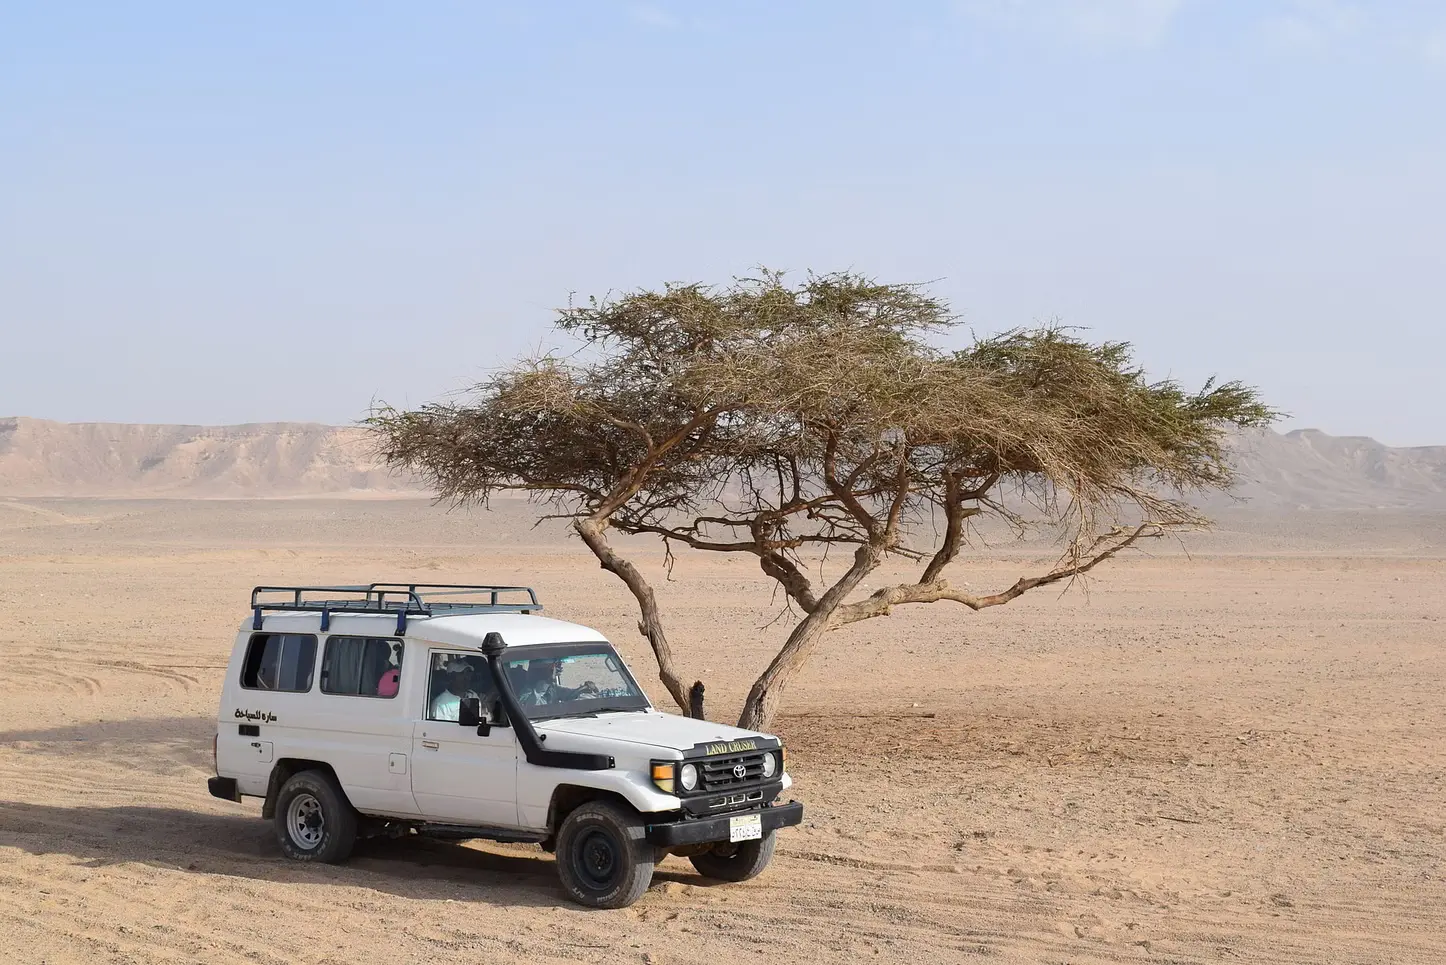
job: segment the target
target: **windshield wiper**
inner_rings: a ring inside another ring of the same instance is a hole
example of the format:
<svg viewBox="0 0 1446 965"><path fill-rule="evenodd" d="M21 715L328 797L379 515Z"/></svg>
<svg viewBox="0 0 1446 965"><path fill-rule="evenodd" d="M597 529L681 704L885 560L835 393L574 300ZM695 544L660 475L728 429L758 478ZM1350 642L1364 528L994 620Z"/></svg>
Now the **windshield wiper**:
<svg viewBox="0 0 1446 965"><path fill-rule="evenodd" d="M566 712L534 717L529 718L536 721L545 720L595 718L604 713L617 713L646 712L646 708L622 707L605 707L603 708L568 713Z"/></svg>

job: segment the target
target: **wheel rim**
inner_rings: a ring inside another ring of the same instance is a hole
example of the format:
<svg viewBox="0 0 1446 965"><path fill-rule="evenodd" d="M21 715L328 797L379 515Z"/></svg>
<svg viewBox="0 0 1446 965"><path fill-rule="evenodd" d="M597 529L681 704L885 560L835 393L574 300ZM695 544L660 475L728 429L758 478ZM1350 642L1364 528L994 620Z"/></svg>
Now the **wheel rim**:
<svg viewBox="0 0 1446 965"><path fill-rule="evenodd" d="M305 850L312 850L321 844L325 830L325 823L321 805L316 797L308 793L301 793L292 799L288 807L286 823L289 837L296 846Z"/></svg>
<svg viewBox="0 0 1446 965"><path fill-rule="evenodd" d="M576 863L583 884L593 890L607 890L616 879L621 863L621 856L618 844L611 835L600 829L590 829L579 838L575 851Z"/></svg>

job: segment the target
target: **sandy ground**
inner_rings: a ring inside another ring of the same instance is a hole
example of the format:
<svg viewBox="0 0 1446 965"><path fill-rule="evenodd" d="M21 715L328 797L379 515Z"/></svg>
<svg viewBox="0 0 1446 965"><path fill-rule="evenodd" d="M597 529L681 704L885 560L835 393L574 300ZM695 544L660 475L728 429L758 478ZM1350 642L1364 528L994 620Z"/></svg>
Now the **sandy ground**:
<svg viewBox="0 0 1446 965"><path fill-rule="evenodd" d="M786 833L773 868L747 885L708 886L679 858L663 863L650 894L623 912L585 912L562 898L549 856L520 846L368 844L344 867L305 867L283 860L256 803L217 802L205 793L220 676L250 585L260 582L420 578L534 583L554 614L601 627L650 678L628 598L573 545L528 527L514 506L493 514L449 514L420 502L101 502L0 500L0 959L16 963L787 962L1446 962L1446 522L1439 516L1307 514L1295 519L1234 518L1222 533L1109 566L1084 593L1041 593L979 616L938 605L838 632L795 685L777 729L787 741L807 823ZM708 680L712 714L728 718L779 637L757 572L743 560L683 558L669 583L649 550L683 666ZM965 563L957 577L985 589L1033 570L1048 548L1022 548Z"/></svg>

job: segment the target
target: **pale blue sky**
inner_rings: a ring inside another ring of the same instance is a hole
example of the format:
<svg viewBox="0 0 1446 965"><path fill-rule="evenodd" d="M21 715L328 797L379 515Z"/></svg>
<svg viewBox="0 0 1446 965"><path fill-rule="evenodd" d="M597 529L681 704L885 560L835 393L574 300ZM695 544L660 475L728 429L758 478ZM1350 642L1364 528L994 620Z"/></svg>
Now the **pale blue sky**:
<svg viewBox="0 0 1446 965"><path fill-rule="evenodd" d="M724 280L757 264L797 270L853 268L889 280L931 280L979 332L1056 318L1105 338L1132 340L1151 371L1195 383L1214 373L1255 382L1300 425L1403 444L1446 443L1446 2L1319 0L959 0L955 2L468 2L0 3L0 413L72 420L203 422L358 419L374 397L415 404L460 388L518 354L549 345L550 309L579 294L680 280Z"/></svg>

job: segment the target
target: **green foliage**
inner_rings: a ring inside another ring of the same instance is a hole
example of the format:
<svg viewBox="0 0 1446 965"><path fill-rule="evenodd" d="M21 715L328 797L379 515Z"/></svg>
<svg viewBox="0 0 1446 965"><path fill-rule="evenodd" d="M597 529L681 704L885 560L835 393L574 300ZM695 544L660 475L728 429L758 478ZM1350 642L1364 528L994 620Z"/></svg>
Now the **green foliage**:
<svg viewBox="0 0 1446 965"><path fill-rule="evenodd" d="M655 594L639 570L608 543L606 530L649 533L702 550L750 553L804 616L749 692L739 725L762 728L779 706L780 693L824 633L905 605L951 601L975 611L1007 603L1033 588L1074 579L1146 537L1206 522L1187 502L1192 493L1231 485L1227 440L1234 429L1266 425L1276 417L1251 387L1212 381L1193 394L1172 382L1149 382L1124 343L1090 343L1057 326L1005 332L950 354L934 339L955 324L945 304L914 285L884 285L854 274L812 275L795 287L769 271L722 288L681 284L568 307L557 326L582 341L576 354L524 360L476 387L469 400L404 411L382 406L370 418L388 462L419 471L443 499L483 502L499 491L524 489L566 517L602 565L625 583L640 605L639 629L657 656L660 677L680 709L701 715L701 682L688 688L673 661ZM972 517L992 513L1021 524L1024 511L1066 527L1073 537L1054 568L981 596L951 586L942 574L958 555ZM917 581L878 588L863 600L846 601L889 554L925 561ZM854 548L843 573L820 593L805 563L808 553L840 544ZM920 523L944 520L942 533Z"/></svg>
<svg viewBox="0 0 1446 965"><path fill-rule="evenodd" d="M778 272L724 286L674 285L561 310L557 326L584 342L575 356L527 359L478 386L468 400L403 411L383 406L371 418L388 461L420 471L443 498L466 502L517 488L537 493L563 514L601 518L625 532L656 532L710 548L792 553L809 543L879 541L891 552L903 550L907 518L966 496L979 511L1010 512L996 496L1002 487L1024 495L1045 515L1070 522L1086 537L1124 514L1169 526L1201 523L1183 497L1233 482L1225 444L1231 429L1268 425L1277 415L1240 382L1209 383L1193 394L1172 381L1149 382L1124 343L1090 343L1059 327L1009 331L950 354L936 347L936 336L955 324L945 304L915 285L886 285L852 274L816 275L790 286Z"/></svg>

